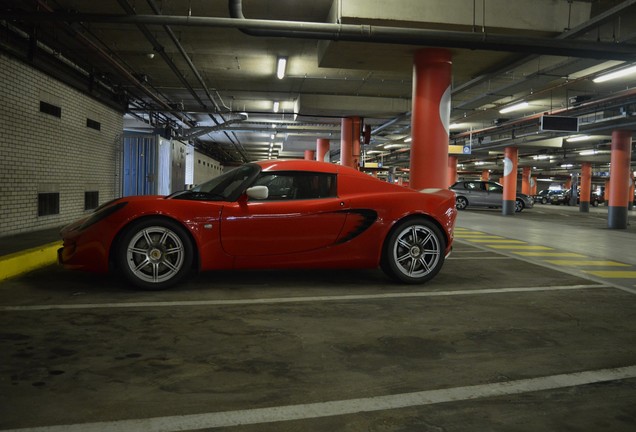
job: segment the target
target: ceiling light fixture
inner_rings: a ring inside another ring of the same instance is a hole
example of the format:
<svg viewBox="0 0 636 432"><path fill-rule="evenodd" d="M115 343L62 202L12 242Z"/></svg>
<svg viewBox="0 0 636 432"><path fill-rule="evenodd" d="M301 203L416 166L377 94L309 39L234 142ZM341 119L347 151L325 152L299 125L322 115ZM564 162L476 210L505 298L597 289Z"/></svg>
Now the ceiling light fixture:
<svg viewBox="0 0 636 432"><path fill-rule="evenodd" d="M499 111L502 114L523 109L529 105L528 102L524 101L504 108Z"/></svg>
<svg viewBox="0 0 636 432"><path fill-rule="evenodd" d="M593 82L600 83L611 80L624 77L632 74L636 74L636 65L632 65L632 66L605 74L604 74L593 79Z"/></svg>
<svg viewBox="0 0 636 432"><path fill-rule="evenodd" d="M407 137L405 140L404 138L404 142L407 143L412 141L412 137Z"/></svg>
<svg viewBox="0 0 636 432"><path fill-rule="evenodd" d="M286 73L287 57L285 57L279 56L277 62L277 75L278 79L283 79Z"/></svg>
<svg viewBox="0 0 636 432"><path fill-rule="evenodd" d="M597 154L597 151L593 149L589 150L580 151L579 154L579 155L584 156L593 155Z"/></svg>
<svg viewBox="0 0 636 432"><path fill-rule="evenodd" d="M576 136L573 136L566 139L567 142L576 142L589 140L591 137L588 135L580 135Z"/></svg>
<svg viewBox="0 0 636 432"><path fill-rule="evenodd" d="M274 113L278 113L279 112L280 104L278 101L274 101L273 104L273 111Z"/></svg>

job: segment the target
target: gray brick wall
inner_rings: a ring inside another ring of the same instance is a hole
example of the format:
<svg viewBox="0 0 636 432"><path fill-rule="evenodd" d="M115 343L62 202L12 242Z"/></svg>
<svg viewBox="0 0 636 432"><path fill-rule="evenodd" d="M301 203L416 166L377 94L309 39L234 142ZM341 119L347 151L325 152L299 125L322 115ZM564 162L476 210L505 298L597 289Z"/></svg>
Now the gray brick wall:
<svg viewBox="0 0 636 432"><path fill-rule="evenodd" d="M81 217L91 211L84 211L84 192L98 190L100 204L119 195L120 143L123 126L122 114L21 62L0 53L0 237L61 226ZM58 215L38 216L38 195L42 192L60 192L60 206ZM40 112L40 100L61 107L61 118ZM86 127L87 117L97 121L101 124L101 131Z"/></svg>

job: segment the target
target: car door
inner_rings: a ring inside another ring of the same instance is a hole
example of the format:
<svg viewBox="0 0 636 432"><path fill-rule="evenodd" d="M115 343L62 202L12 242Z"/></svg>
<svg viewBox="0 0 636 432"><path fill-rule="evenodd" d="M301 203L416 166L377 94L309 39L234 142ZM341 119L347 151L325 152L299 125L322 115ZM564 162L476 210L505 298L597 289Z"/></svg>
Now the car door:
<svg viewBox="0 0 636 432"><path fill-rule="evenodd" d="M485 201L488 206L499 207L503 206L503 186L497 183L493 182L483 182L486 192Z"/></svg>
<svg viewBox="0 0 636 432"><path fill-rule="evenodd" d="M480 206L486 205L486 192L483 186L483 182L479 181L467 181L463 184L469 201L469 205Z"/></svg>
<svg viewBox="0 0 636 432"><path fill-rule="evenodd" d="M221 219L221 240L223 248L229 255L238 256L281 255L312 251L327 247L335 243L346 219L345 202L336 196L336 175L323 173L291 172L263 172L253 185L268 185L269 195L265 200L248 199L244 196L236 202L224 207Z"/></svg>

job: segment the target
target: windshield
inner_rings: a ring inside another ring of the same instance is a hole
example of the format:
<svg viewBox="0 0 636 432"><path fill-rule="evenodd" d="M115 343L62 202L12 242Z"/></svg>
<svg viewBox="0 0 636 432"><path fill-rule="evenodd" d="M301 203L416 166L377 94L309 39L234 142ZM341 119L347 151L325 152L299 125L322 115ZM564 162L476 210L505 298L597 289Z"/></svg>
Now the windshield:
<svg viewBox="0 0 636 432"><path fill-rule="evenodd" d="M252 180L260 171L260 166L253 164L245 164L224 174L214 178L191 189L192 192L205 194L211 199L216 199L233 201L237 199L243 191L248 182Z"/></svg>

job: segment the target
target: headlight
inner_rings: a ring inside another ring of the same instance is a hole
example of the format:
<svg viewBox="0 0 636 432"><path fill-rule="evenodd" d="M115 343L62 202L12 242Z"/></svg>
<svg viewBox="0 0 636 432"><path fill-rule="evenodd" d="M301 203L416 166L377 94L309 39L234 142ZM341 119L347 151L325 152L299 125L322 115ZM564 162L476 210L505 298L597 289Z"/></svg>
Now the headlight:
<svg viewBox="0 0 636 432"><path fill-rule="evenodd" d="M100 206L93 214L80 225L79 229L82 230L104 219L122 208L128 204L128 202L124 201L113 205L108 206L104 205Z"/></svg>

